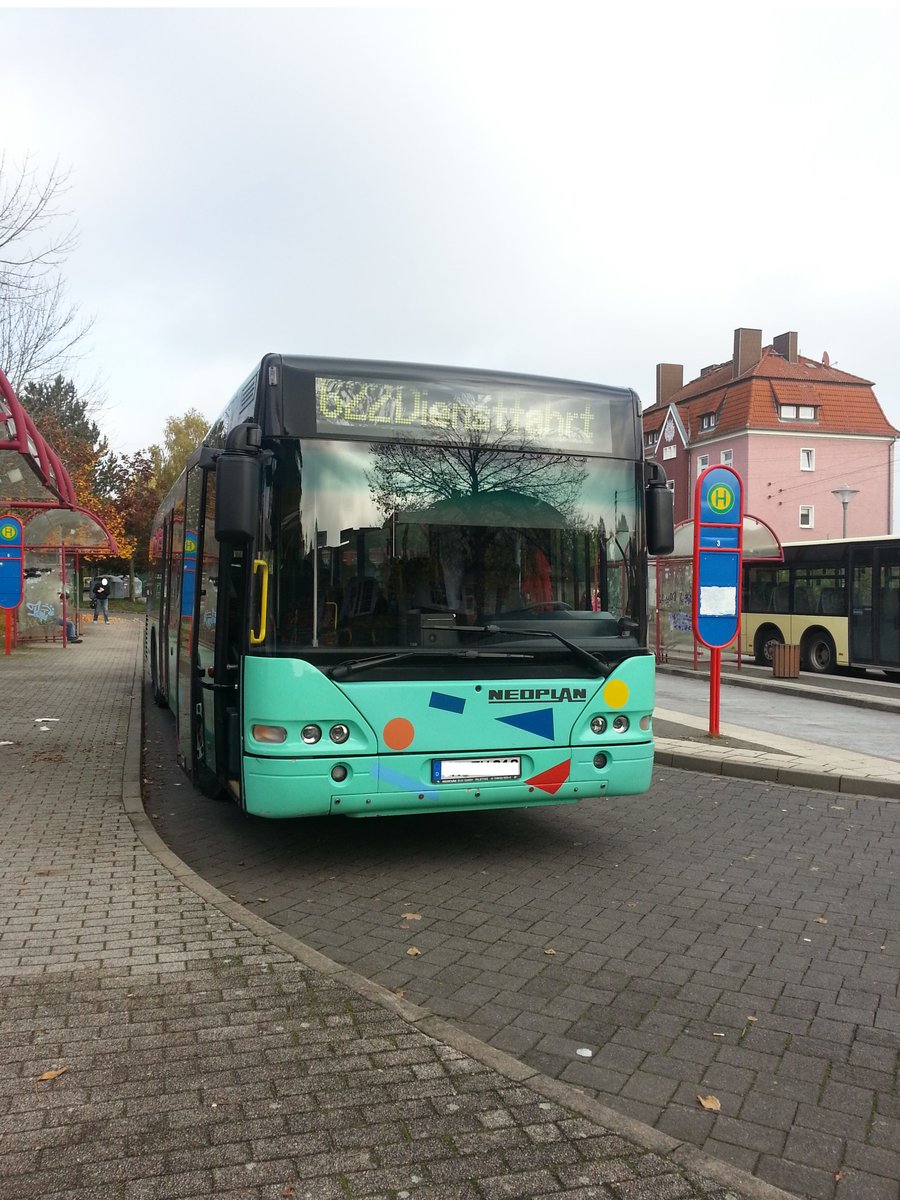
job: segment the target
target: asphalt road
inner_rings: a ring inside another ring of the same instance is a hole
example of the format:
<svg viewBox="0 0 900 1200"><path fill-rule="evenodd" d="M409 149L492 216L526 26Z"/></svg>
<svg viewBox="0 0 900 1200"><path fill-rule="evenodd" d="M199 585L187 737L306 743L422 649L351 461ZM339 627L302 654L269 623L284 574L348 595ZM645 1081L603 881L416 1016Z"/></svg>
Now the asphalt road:
<svg viewBox="0 0 900 1200"><path fill-rule="evenodd" d="M839 704L806 696L732 685L725 676L722 680L720 718L722 722L900 761L900 716L895 712L885 712L854 704ZM709 680L706 676L691 677L658 670L656 680L656 705L663 709L706 718L709 711ZM855 680L858 697L900 700L900 686ZM840 677L831 676L831 691L843 690L844 684Z"/></svg>
<svg viewBox="0 0 900 1200"><path fill-rule="evenodd" d="M896 1092L900 1033L900 935L897 918L900 877L900 804L659 768L647 797L601 799L558 809L351 821L328 819L266 823L199 795L174 764L174 724L147 699L145 765L147 810L163 838L184 861L227 894L322 952L554 1077L579 1085L602 1101L797 1194L824 1200L896 1200L900 1166L900 1101ZM717 1097L719 1114L701 1107L699 1095ZM822 704L839 723L845 709Z"/></svg>

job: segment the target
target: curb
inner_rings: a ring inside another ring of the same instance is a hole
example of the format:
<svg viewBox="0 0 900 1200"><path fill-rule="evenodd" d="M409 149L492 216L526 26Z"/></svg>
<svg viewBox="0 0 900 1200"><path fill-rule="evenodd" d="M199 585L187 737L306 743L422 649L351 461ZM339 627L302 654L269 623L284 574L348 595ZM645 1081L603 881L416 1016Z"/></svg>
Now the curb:
<svg viewBox="0 0 900 1200"><path fill-rule="evenodd" d="M900 801L897 785L893 781L830 774L808 770L740 761L735 759L718 759L685 751L657 750L654 755L654 765L701 772L716 775L777 783L781 785L859 795L895 802Z"/></svg>
<svg viewBox="0 0 900 1200"><path fill-rule="evenodd" d="M751 1200L802 1200L794 1194L765 1182L706 1153L591 1099L577 1087L542 1074L510 1055L487 1044L419 1006L402 999L388 989L344 967L241 906L198 875L165 845L144 810L141 788L141 752L143 725L143 641L137 640L122 779L122 805L140 842L174 878L230 919L285 952L306 967L334 979L387 1010L429 1036L465 1054L510 1081L527 1087L542 1097L551 1100L635 1144L638 1148L665 1156L685 1170L701 1175Z"/></svg>
<svg viewBox="0 0 900 1200"><path fill-rule="evenodd" d="M789 695L848 706L865 708L877 711L900 714L900 699L868 697L856 692L834 691L784 680L774 683L774 678L753 678L730 672L722 672L722 683L762 691L777 691ZM657 671L680 677L709 680L709 672L704 670L696 671L688 667L657 663Z"/></svg>

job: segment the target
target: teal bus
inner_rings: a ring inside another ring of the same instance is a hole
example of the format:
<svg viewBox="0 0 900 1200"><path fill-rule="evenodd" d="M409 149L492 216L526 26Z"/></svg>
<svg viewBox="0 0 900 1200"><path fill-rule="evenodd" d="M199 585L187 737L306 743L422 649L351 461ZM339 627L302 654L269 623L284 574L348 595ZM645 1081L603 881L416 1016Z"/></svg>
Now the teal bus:
<svg viewBox="0 0 900 1200"><path fill-rule="evenodd" d="M265 355L225 408L159 508L151 535L144 670L155 701L174 713L179 761L201 790L231 796L247 813L277 819L329 814L361 817L571 803L588 797L642 793L650 784L653 757L654 656L647 648L647 554L672 550L672 497L660 466L643 460L639 401L634 391L539 377L431 366Z"/></svg>

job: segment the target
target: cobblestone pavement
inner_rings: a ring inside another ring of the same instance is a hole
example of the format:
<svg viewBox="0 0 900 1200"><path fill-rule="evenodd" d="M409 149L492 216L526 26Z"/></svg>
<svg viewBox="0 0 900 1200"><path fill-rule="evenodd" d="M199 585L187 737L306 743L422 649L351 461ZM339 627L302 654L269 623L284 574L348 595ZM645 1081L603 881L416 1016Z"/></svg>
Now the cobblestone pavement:
<svg viewBox="0 0 900 1200"><path fill-rule="evenodd" d="M0 1196L5 1200L238 1200L299 1196L312 1200L489 1200L552 1197L612 1200L783 1200L785 1194L601 1104L590 1094L541 1073L308 949L200 881L159 842L140 806L140 695L137 623L112 619L110 625L89 626L81 646L22 646L0 664L0 899L0 956L3 1068L0 1077ZM292 856L286 872L294 881L306 869L309 898L325 932L339 923L325 882L346 876L348 913L371 911L371 879L380 875L387 935L371 939L363 923L343 943L356 969L368 970L375 945L409 937L395 919L400 893L421 903L421 963L430 973L441 959L436 936L453 941L428 910L440 903L436 836L422 827L420 855L412 826L397 830L410 881L397 879L398 851L374 824L369 859L360 863L362 823L350 843L313 828L302 843L319 855L317 866ZM219 841L222 856L240 828L231 809L207 803L156 769L153 808L189 813L197 836ZM482 940L485 958L469 985L491 987L495 934L484 939L479 930L516 931L501 894L484 893L491 920L473 922L464 907L456 934L469 949ZM459 869L476 878L492 870L490 845L469 862L476 828L453 834L448 848ZM533 868L534 904L542 904L549 872ZM874 1147L881 1132L872 1124L865 1136ZM281 828L295 848L299 831ZM559 967L570 957L559 939Z"/></svg>
<svg viewBox="0 0 900 1200"><path fill-rule="evenodd" d="M785 1189L822 1200L897 1200L900 1175L900 1104L896 1091L900 1031L900 804L880 799L660 768L649 796L598 801L571 808L372 821L269 823L244 817L230 805L202 799L171 763L172 720L155 710L148 718L149 815L168 844L202 876L288 933L517 1059L623 1113ZM700 1107L698 1095L714 1095L722 1105L719 1114Z"/></svg>

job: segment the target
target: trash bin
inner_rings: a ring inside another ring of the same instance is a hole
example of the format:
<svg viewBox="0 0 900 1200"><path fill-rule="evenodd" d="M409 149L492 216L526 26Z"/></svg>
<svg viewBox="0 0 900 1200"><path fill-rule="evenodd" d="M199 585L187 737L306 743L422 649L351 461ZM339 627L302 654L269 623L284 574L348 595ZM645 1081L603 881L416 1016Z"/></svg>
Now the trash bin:
<svg viewBox="0 0 900 1200"><path fill-rule="evenodd" d="M773 646L773 674L775 678L799 678L800 670L800 645L779 644Z"/></svg>

